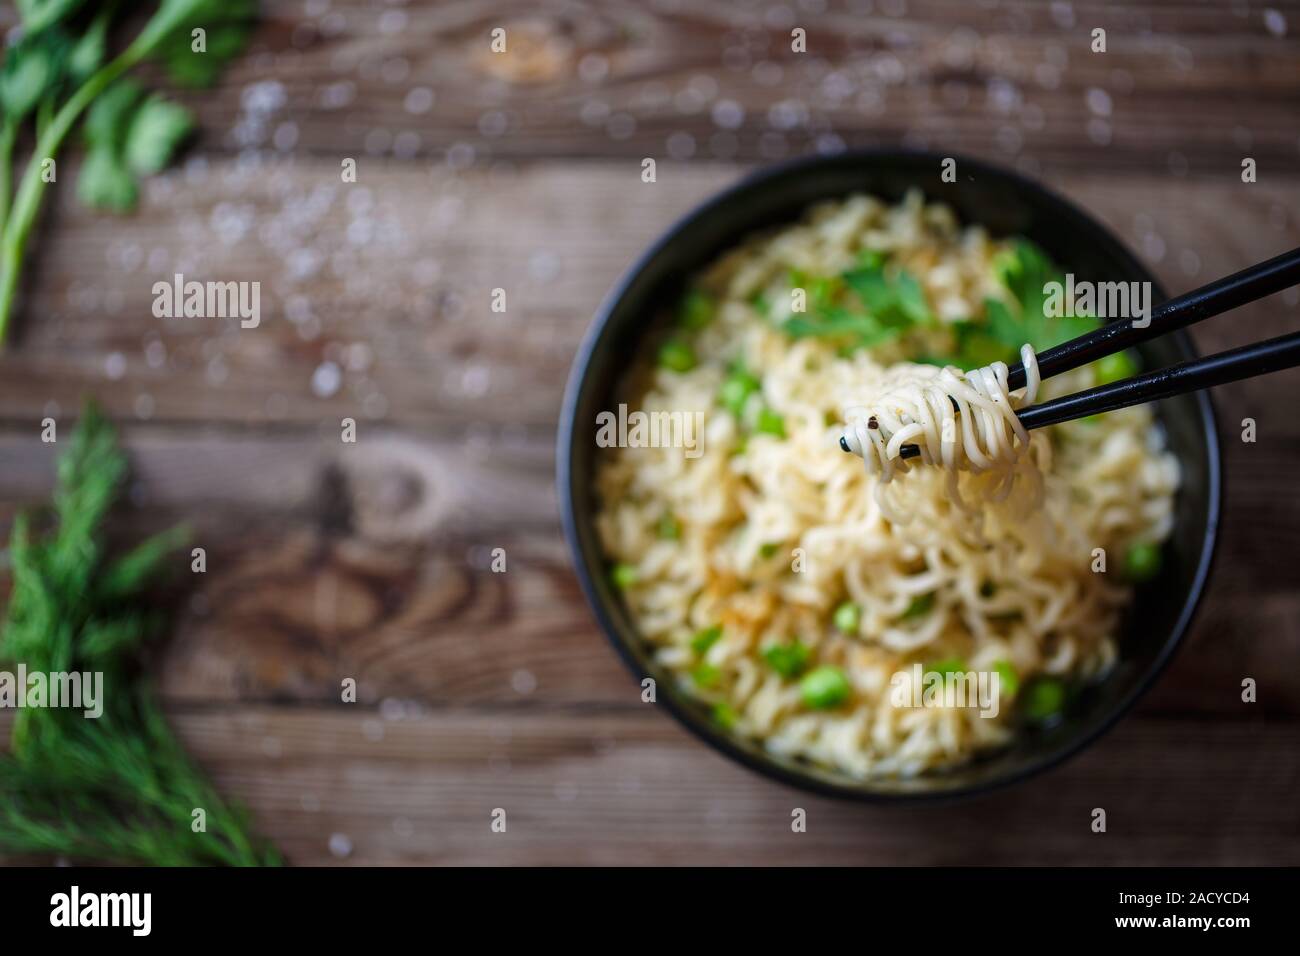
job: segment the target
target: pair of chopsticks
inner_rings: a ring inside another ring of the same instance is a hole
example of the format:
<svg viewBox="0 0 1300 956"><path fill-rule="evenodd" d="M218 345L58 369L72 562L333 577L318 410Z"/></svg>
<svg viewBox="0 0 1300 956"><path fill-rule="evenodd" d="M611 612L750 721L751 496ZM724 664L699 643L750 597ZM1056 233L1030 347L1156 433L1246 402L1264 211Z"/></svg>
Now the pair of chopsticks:
<svg viewBox="0 0 1300 956"><path fill-rule="evenodd" d="M1130 321L1116 321L1045 351L1037 356L1040 378L1046 379L1272 294L1300 282L1300 247L1244 270L1222 278L1170 300L1152 310L1149 324L1139 328ZM1017 416L1026 429L1038 428L1203 389L1300 365L1300 331L1118 381L1019 410ZM1009 369L1008 390L1015 390L1026 385L1024 364L1017 363ZM902 446L899 457L912 458L921 453L915 444ZM841 447L848 452L847 443L841 437Z"/></svg>

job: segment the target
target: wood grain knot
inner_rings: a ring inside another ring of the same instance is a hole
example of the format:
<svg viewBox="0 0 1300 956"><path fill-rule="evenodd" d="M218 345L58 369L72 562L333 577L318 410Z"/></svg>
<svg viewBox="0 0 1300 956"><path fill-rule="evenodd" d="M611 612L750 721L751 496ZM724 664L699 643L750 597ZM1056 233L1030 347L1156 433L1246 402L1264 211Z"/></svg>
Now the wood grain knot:
<svg viewBox="0 0 1300 956"><path fill-rule="evenodd" d="M435 453L414 443L394 439L375 442L356 449L359 454L341 454L336 463L342 482L342 492L352 532L362 539L381 542L417 542L428 538L443 523L451 504L454 486Z"/></svg>
<svg viewBox="0 0 1300 956"><path fill-rule="evenodd" d="M484 42L480 35L471 40L475 45L470 56L471 63L485 75L516 85L543 84L555 81L572 71L575 58L575 45L557 20L526 19L508 22L502 25L506 32L506 52L493 52Z"/></svg>

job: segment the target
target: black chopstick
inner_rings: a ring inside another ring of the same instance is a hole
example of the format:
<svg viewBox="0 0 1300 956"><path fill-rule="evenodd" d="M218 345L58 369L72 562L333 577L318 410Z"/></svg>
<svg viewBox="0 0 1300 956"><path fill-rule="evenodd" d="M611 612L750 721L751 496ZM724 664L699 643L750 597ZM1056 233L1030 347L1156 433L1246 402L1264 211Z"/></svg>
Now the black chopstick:
<svg viewBox="0 0 1300 956"><path fill-rule="evenodd" d="M1153 310L1148 324L1138 327L1130 320L1118 320L1036 355L1041 380L1082 366L1148 340L1195 323L1300 283L1300 247L1171 299ZM1017 417L1028 430L1080 418L1300 365L1300 333L1294 333L1080 392L1018 411ZM1008 370L1008 390L1014 390L1027 385L1024 365L1018 362ZM900 447L899 457L910 458L920 455L920 448L913 443ZM849 453L849 443L841 436L840 447Z"/></svg>
<svg viewBox="0 0 1300 956"><path fill-rule="evenodd" d="M1090 416L1269 373L1300 365L1300 332L1295 332L1090 389L1020 410L1016 415L1026 429L1033 429ZM920 447L913 443L900 448L900 458L911 458L920 455Z"/></svg>
<svg viewBox="0 0 1300 956"><path fill-rule="evenodd" d="M1261 375L1300 365L1300 332L1295 332L1086 390L1021 410L1017 417L1028 430L1157 400Z"/></svg>
<svg viewBox="0 0 1300 956"><path fill-rule="evenodd" d="M1118 320L1047 350L1037 356L1040 378L1044 379L1079 367L1142 342L1195 323L1300 283L1300 247L1205 285L1169 300L1152 310L1149 324L1137 328L1131 320ZM1009 368L1008 389L1014 390L1025 386L1025 369L1020 362Z"/></svg>

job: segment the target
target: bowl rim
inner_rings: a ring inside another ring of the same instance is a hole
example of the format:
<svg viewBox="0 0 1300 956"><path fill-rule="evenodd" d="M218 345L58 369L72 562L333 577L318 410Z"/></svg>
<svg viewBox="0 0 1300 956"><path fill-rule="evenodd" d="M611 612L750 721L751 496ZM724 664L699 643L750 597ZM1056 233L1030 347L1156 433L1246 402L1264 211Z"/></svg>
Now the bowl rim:
<svg viewBox="0 0 1300 956"><path fill-rule="evenodd" d="M819 167L851 161L870 163L956 160L958 167L996 178L1056 208L1071 224L1105 239L1126 266L1150 280L1155 302L1169 298L1157 278L1110 228L1061 194L1013 170L949 151L882 148L846 150L831 154L806 156L754 169L700 202L678 218L626 268L599 305L577 349L563 395L556 437L556 486L564 534L584 598L606 638L635 679L643 677L645 669L629 643L623 640L590 575L577 524L572 481L587 478L575 474L573 459L577 412L591 360L617 306L650 263L683 233L720 206L790 175L814 174ZM1213 402L1207 389L1195 393L1200 430L1207 445L1206 530L1192 579L1177 617L1157 654L1131 689L1094 726L1045 755L1009 773L975 784L936 791L872 791L846 775L842 784L793 769L739 746L734 735L703 720L697 710L680 704L671 692L656 698L680 724L701 741L759 775L808 792L854 802L880 804L946 803L996 791L1045 773L1086 750L1112 729L1160 677L1183 641L1203 597L1217 550L1223 491L1221 452ZM1189 359L1199 355L1189 335L1181 329L1171 333Z"/></svg>

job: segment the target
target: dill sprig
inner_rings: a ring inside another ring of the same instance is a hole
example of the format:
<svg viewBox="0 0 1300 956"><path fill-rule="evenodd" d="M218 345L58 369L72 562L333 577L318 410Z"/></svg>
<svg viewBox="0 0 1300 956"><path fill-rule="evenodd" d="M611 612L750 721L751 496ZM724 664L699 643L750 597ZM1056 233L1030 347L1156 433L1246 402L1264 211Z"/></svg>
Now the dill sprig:
<svg viewBox="0 0 1300 956"><path fill-rule="evenodd" d="M141 666L142 643L159 629L160 617L139 602L145 587L162 576L186 536L181 527L155 535L116 559L106 555L102 525L121 488L128 467L112 424L89 404L62 458L49 522L39 531L29 515L19 515L13 526L9 552L13 585L0 638L0 662L25 665L28 672L102 672L103 713L95 720L76 708L28 707L15 711L10 753L0 756L0 850L10 853L53 854L78 859L165 865L268 865L282 862L275 848L252 835L245 812L224 800L189 758L166 722L155 693ZM194 810L204 810L206 831L193 832Z"/></svg>

